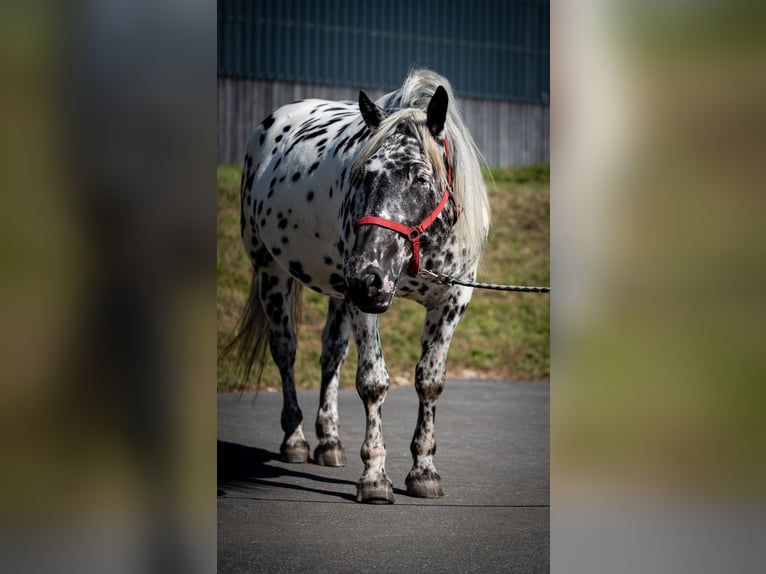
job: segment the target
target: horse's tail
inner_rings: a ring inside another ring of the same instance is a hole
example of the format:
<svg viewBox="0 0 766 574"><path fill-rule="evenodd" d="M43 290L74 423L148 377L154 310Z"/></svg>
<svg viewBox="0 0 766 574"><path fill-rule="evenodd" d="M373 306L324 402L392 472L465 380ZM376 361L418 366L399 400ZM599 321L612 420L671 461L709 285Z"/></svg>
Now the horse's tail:
<svg viewBox="0 0 766 574"><path fill-rule="evenodd" d="M257 272L253 269L249 294L236 326L236 335L226 346L219 356L219 361L233 353L236 364L235 375L235 385L242 390L249 388L252 374L255 384L256 391L259 387L269 347L269 323L260 299L260 283ZM302 285L297 281L293 281L291 301L293 324L297 327L300 322L302 296L301 298Z"/></svg>

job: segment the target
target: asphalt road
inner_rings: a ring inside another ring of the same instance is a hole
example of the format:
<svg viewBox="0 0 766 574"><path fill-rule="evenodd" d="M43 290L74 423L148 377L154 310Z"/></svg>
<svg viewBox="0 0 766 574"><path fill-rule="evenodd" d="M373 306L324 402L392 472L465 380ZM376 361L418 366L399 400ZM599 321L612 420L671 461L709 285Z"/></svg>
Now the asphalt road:
<svg viewBox="0 0 766 574"><path fill-rule="evenodd" d="M436 572L549 572L549 385L545 383L470 381L449 381L438 404L436 430L438 450L434 460L443 480L444 498L426 500L406 496L403 481L412 464L409 446L417 417L417 395L412 387L390 389L383 410L383 428L387 451L387 471L394 483L395 504L388 507L355 503L356 482L363 470L359 452L364 431L364 408L355 390L339 392L341 439L347 451L348 466L330 469L312 464L290 464L279 462L281 393L218 394L218 573L248 572ZM301 391L298 398L307 422L305 430L312 450L316 443L313 428L318 391Z"/></svg>

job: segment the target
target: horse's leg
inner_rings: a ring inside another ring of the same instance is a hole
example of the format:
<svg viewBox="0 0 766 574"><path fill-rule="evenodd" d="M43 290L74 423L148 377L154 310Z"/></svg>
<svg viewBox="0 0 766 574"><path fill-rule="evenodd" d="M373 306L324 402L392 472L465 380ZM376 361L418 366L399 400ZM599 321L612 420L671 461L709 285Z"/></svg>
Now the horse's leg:
<svg viewBox="0 0 766 574"><path fill-rule="evenodd" d="M296 350L296 337L292 317L291 300L294 280L279 269L274 262L259 272L260 288L259 292L262 304L269 322L269 342L271 355L281 374L283 397L283 407L281 415L281 426L284 432L284 438L280 448L281 459L286 462L297 463L308 462L309 448L303 432L303 416L297 400L294 377L294 366Z"/></svg>
<svg viewBox="0 0 766 574"><path fill-rule="evenodd" d="M413 459L413 466L406 479L407 493L412 496L430 498L443 496L440 477L433 463L433 457L436 451L436 443L434 433L436 403L444 387L446 372L446 361L451 339L457 325L471 298L472 289L463 287L451 287L445 293L446 297L437 304L433 304L428 307L422 338L422 353L416 369L415 387L419 398L419 408L417 424L410 448Z"/></svg>
<svg viewBox="0 0 766 574"><path fill-rule="evenodd" d="M366 431L360 454L364 465L364 471L357 484L357 501L372 503L394 503L392 483L385 472L385 461L386 455L382 432L381 409L389 387L389 375L382 356L378 327L378 316L363 313L352 305L348 305L349 313L351 317L358 356L358 364L356 376L356 386L358 393L364 404L366 415Z"/></svg>
<svg viewBox="0 0 766 574"><path fill-rule="evenodd" d="M316 432L319 442L314 452L314 459L317 464L325 466L345 466L346 460L345 451L341 443L339 433L337 400L340 370L348 351L349 333L350 323L345 301L341 299L330 298L326 322L322 335L322 354L320 359L322 372L320 399L316 422Z"/></svg>

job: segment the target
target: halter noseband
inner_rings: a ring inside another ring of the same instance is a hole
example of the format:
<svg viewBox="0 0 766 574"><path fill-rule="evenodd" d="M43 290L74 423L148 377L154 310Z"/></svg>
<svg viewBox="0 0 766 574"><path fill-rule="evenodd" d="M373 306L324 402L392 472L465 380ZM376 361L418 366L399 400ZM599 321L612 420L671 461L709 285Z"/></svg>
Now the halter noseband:
<svg viewBox="0 0 766 574"><path fill-rule="evenodd" d="M447 162L447 185L437 206L420 224L412 227L408 227L399 223L383 218L375 216L365 216L359 219L356 224L357 226L366 225L375 225L395 231L405 236L411 243L413 252L413 256L408 275L417 276L419 272L420 260L420 237L440 215L448 201L452 184L452 169L449 160L449 149L448 140L445 134L444 141L445 155Z"/></svg>

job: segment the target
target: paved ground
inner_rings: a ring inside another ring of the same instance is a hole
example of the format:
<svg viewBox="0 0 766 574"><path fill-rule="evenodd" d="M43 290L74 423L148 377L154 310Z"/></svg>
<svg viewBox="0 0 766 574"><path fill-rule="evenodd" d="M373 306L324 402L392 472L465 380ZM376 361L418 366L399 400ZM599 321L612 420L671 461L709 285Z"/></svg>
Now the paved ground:
<svg viewBox="0 0 766 574"><path fill-rule="evenodd" d="M412 387L391 389L382 410L388 474L394 482L395 504L387 506L363 505L355 502L355 484L363 468L358 454L364 431L364 408L355 391L341 391L339 401L342 440L347 451L348 467L326 468L311 464L287 464L279 461L281 393L233 395L218 395L218 572L395 572L549 572L549 385L545 383L509 383L478 381L449 381L437 407L437 463L446 497L434 500L413 499L404 493L404 479L411 466L409 444L417 417L417 395ZM316 445L313 427L318 391L299 392L311 447Z"/></svg>

